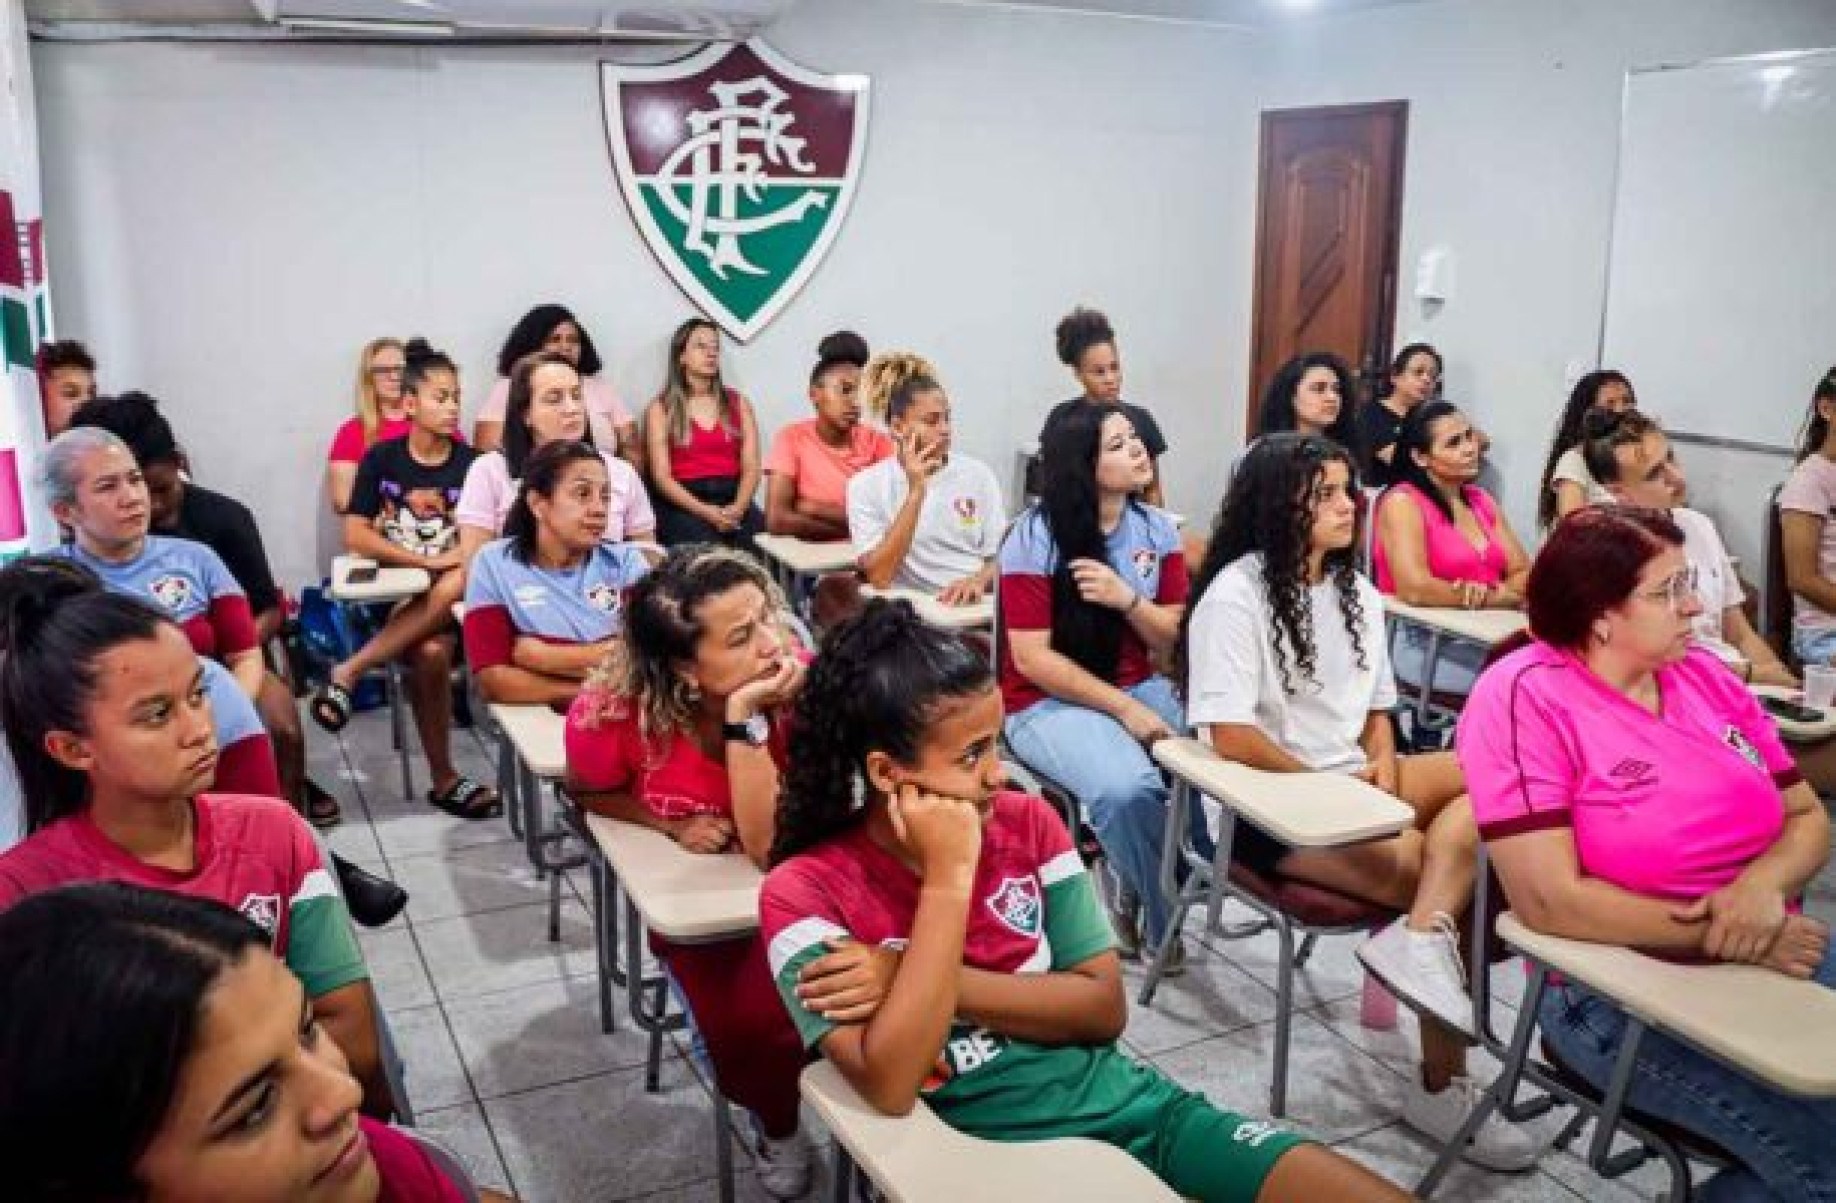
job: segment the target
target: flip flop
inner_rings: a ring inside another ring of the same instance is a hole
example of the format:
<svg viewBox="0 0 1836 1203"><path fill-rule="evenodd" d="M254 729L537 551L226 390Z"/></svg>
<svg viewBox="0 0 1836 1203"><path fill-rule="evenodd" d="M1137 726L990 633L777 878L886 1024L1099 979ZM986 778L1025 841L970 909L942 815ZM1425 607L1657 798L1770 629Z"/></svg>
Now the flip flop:
<svg viewBox="0 0 1836 1203"><path fill-rule="evenodd" d="M315 693L308 708L315 722L326 732L335 734L343 730L350 720L353 710L353 702L349 691L335 682L329 682Z"/></svg>
<svg viewBox="0 0 1836 1203"><path fill-rule="evenodd" d="M503 812L502 800L491 790L461 774L446 790L437 792L429 790L426 796L429 804L455 817L471 821L480 821L499 817Z"/></svg>

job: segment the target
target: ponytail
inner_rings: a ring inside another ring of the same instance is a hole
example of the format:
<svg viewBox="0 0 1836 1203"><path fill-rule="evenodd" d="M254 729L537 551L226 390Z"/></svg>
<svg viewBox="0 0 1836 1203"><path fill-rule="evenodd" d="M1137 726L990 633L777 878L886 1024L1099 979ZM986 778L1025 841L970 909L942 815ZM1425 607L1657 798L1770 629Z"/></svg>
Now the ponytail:
<svg viewBox="0 0 1836 1203"><path fill-rule="evenodd" d="M578 462L603 463L601 455L590 443L579 441L554 441L539 447L526 461L517 494L503 524L502 534L511 541L511 553L520 563L529 564L535 560L539 541L539 523L528 500L532 493L550 500L567 467Z"/></svg>

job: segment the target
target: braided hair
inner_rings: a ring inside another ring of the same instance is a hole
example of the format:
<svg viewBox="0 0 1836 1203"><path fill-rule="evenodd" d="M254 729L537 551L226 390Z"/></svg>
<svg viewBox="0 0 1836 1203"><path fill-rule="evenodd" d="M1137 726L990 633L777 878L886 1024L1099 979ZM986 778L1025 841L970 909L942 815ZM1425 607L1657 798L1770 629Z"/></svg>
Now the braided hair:
<svg viewBox="0 0 1836 1203"><path fill-rule="evenodd" d="M859 614L831 630L798 697L789 743L788 768L781 793L771 860L774 865L854 827L866 816L866 756L876 748L902 763L915 763L940 702L975 697L994 687L993 673L985 652L960 634L924 623L905 600L875 599Z"/></svg>
<svg viewBox="0 0 1836 1203"><path fill-rule="evenodd" d="M1316 507L1313 494L1328 462L1345 464L1351 489L1357 489L1356 465L1348 450L1323 437L1283 433L1260 438L1237 470L1214 524L1206 556L1194 583L1175 646L1173 677L1183 693L1190 678L1190 625L1203 596L1222 570L1245 555L1260 553L1262 582L1275 623L1270 637L1285 694L1296 693L1295 670L1305 682L1316 683L1316 645L1308 596L1307 564ZM1326 553L1323 574L1337 590L1340 611L1360 669L1368 667L1362 636L1364 617L1358 584L1365 510L1360 504L1353 538L1348 547Z"/></svg>

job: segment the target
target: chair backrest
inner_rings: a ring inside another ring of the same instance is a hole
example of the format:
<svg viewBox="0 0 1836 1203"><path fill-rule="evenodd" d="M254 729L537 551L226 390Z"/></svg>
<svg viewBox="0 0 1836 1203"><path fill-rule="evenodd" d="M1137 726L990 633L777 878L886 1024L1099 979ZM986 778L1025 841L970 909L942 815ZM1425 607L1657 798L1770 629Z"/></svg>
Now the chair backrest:
<svg viewBox="0 0 1836 1203"><path fill-rule="evenodd" d="M1797 665L1792 649L1791 624L1793 602L1789 587L1782 545L1782 527L1778 497L1779 490L1775 487L1767 501L1766 530L1763 555L1763 609L1762 634L1785 663L1795 669Z"/></svg>

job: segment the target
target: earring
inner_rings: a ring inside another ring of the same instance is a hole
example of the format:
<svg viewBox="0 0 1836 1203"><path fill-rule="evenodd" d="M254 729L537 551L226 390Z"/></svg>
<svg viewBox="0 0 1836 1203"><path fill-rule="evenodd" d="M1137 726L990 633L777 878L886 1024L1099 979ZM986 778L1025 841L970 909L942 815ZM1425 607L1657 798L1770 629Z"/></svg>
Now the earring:
<svg viewBox="0 0 1836 1203"><path fill-rule="evenodd" d="M699 705L702 695L698 685L691 681L684 684L684 696L687 703L692 706Z"/></svg>
<svg viewBox="0 0 1836 1203"><path fill-rule="evenodd" d="M1610 644L1612 635L1612 629L1611 625L1603 626L1598 625L1593 628L1592 633L1596 642L1603 647Z"/></svg>

